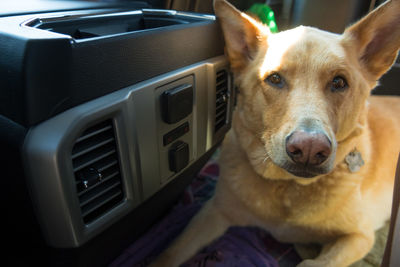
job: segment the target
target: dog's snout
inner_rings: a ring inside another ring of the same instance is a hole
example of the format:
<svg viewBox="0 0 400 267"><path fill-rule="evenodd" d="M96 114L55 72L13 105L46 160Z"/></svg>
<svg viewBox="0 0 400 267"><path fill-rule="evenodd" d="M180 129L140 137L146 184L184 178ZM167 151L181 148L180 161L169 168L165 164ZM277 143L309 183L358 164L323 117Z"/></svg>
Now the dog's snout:
<svg viewBox="0 0 400 267"><path fill-rule="evenodd" d="M286 149L287 153L292 160L296 163L304 165L312 165L316 166L321 164L327 160L330 155L332 151L332 145L328 137L324 133L318 132L295 131L286 138Z"/></svg>

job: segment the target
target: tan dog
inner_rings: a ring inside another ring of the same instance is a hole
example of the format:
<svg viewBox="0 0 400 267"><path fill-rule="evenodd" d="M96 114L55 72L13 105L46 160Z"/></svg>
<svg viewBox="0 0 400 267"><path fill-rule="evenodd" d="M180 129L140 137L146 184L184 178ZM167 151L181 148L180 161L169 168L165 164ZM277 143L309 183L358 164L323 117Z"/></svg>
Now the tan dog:
<svg viewBox="0 0 400 267"><path fill-rule="evenodd" d="M386 72L394 62L400 46L400 0L391 0L348 29L341 35L329 33L310 27L300 27L277 34L271 34L268 29L222 0L216 0L214 4L215 12L221 23L226 42L226 49L240 92L233 120L233 127L224 140L220 160L220 176L215 195L194 218L181 236L160 256L154 265L163 266L177 266L223 233L230 225L260 226L282 242L304 243L315 242L323 245L322 253L315 259L304 261L297 266L347 266L366 255L374 243L374 231L382 226L390 215L395 165L400 148L400 99L388 97L369 97L371 91L382 74Z"/></svg>

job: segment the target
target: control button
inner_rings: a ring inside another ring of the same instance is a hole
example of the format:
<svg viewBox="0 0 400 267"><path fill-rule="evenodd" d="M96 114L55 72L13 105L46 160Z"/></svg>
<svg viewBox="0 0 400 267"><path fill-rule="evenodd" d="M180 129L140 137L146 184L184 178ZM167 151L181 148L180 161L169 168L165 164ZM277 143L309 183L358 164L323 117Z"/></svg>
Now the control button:
<svg viewBox="0 0 400 267"><path fill-rule="evenodd" d="M161 111L164 122L171 124L178 122L192 113L193 105L193 88L191 84L184 84L180 86L164 92L161 97Z"/></svg>
<svg viewBox="0 0 400 267"><path fill-rule="evenodd" d="M189 161L189 146L186 142L178 141L172 145L169 151L169 167L172 172L178 172L185 168L188 165Z"/></svg>
<svg viewBox="0 0 400 267"><path fill-rule="evenodd" d="M176 140L180 137L188 132L189 132L190 128L189 129L189 124L190 123L186 122L185 123L181 125L173 130L169 132L163 136L163 142L164 146L165 146L171 143Z"/></svg>

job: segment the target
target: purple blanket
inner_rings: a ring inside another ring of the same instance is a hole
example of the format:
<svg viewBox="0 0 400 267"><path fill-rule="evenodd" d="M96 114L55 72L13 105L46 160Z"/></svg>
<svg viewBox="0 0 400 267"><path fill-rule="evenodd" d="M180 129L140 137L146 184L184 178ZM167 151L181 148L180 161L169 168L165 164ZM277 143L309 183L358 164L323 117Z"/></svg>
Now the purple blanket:
<svg viewBox="0 0 400 267"><path fill-rule="evenodd" d="M301 261L300 257L296 254L292 245L286 244L280 244L264 231L260 229L252 227L231 227L225 234L206 247L182 265L186 267L193 266L215 267L228 266L263 266L267 267L284 266L294 266ZM110 267L146 266L165 249L168 245L184 228L193 216L198 212L201 207L213 194L219 171L218 166L214 161L210 161L202 170L186 190L182 197L181 201L158 223L129 247L117 258L110 265Z"/></svg>

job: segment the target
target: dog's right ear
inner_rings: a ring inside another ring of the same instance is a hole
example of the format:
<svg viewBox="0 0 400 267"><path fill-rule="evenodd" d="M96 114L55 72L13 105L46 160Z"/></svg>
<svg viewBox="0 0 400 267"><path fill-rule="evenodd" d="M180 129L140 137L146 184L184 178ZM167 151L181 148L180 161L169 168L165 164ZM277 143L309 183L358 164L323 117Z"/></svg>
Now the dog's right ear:
<svg viewBox="0 0 400 267"><path fill-rule="evenodd" d="M216 15L220 21L225 40L227 53L233 72L238 72L244 68L248 63L254 59L261 45L266 45L267 36L270 32L268 28L246 14L241 12L229 3L224 0L214 0L214 9Z"/></svg>
<svg viewBox="0 0 400 267"><path fill-rule="evenodd" d="M379 79L390 67L394 62L397 56L400 46L400 0L389 0L354 25L345 30L344 37L346 47L352 49L351 54L357 55L360 64L374 80Z"/></svg>

